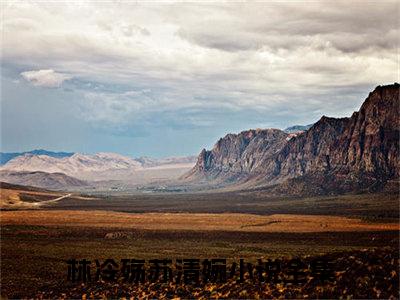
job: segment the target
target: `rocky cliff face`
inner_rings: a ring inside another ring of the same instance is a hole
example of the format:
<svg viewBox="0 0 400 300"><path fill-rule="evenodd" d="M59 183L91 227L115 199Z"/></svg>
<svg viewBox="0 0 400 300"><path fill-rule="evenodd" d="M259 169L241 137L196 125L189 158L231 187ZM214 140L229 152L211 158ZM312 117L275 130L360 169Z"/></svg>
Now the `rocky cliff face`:
<svg viewBox="0 0 400 300"><path fill-rule="evenodd" d="M289 135L282 131L277 129L264 129L251 130L245 131L238 134L229 134L219 140L211 151L203 149L199 156L196 164L192 170L183 177L187 179L201 179L212 180L215 182L234 182L245 179L257 169L263 161L265 157L271 156L275 154L284 146Z"/></svg>
<svg viewBox="0 0 400 300"><path fill-rule="evenodd" d="M324 116L308 130L292 138L285 132L274 129L245 131L237 135L229 135L219 140L211 151L203 150L199 156L197 164L184 178L191 180L205 179L212 183L235 183L238 188L249 187L269 186L279 184L287 191L301 185L303 191L307 186L320 185L322 190L327 189L342 191L367 188L374 185L383 185L389 180L399 178L399 144L400 124L399 111L400 107L399 84L380 86L370 93L359 111L348 118L329 118Z"/></svg>

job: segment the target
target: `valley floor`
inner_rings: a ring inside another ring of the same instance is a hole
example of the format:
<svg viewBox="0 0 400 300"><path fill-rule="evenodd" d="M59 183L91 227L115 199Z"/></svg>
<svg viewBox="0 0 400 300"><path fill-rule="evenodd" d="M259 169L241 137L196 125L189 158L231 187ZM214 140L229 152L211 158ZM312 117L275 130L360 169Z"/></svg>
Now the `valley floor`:
<svg viewBox="0 0 400 300"><path fill-rule="evenodd" d="M244 232L290 232L295 233L316 232L384 231L399 230L400 224L392 222L387 223L379 222L369 223L359 219L335 216L317 215L296 215L284 214L264 215L225 213L218 214L212 213L208 214L204 213L131 213L96 211L79 211L57 210L50 211L44 210L20 211L4 211L1 215L1 225L6 226L32 225L36 226L100 228L144 230L163 230L167 231L188 230Z"/></svg>
<svg viewBox="0 0 400 300"><path fill-rule="evenodd" d="M132 296L136 297L199 298L219 297L236 298L278 297L293 298L334 298L352 296L356 298L381 298L398 297L399 239L398 198L381 194L295 199L265 199L257 195L198 194L194 195L134 195L116 196L86 195L82 197L75 195L29 210L23 209L1 210L1 295L10 298L33 297L55 298L110 297ZM122 258L139 259L174 259L196 258L201 259L226 258L228 266L242 258L255 264L259 258L265 259L299 257L306 262L321 255L333 260L335 264L335 283L319 284L309 278L305 286L288 286L280 284L254 284L247 278L244 283L238 283L233 278L221 284L201 283L200 287L177 284L132 284L99 282L73 283L67 280L67 260L73 258L90 260L95 273L96 268L95 261L112 258L119 263ZM51 197L29 198L31 202L48 201L66 194L61 193Z"/></svg>

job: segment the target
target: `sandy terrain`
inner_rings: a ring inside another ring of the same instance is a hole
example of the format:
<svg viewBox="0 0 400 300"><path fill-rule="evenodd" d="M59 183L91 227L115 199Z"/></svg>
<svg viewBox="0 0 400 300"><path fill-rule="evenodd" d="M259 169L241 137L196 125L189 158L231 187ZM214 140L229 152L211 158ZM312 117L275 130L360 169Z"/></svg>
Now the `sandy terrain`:
<svg viewBox="0 0 400 300"><path fill-rule="evenodd" d="M125 228L159 230L207 230L261 232L315 232L362 231L399 230L399 223L366 223L359 219L334 216L298 215L278 214L266 216L247 214L220 214L156 213L133 214L117 212L95 211L51 211L42 210L38 211L1 211L1 225L32 225L55 226L100 227L117 228Z"/></svg>
<svg viewBox="0 0 400 300"><path fill-rule="evenodd" d="M11 189L0 188L0 208L15 209L35 209L47 205L51 203L55 203L60 200L73 196L69 193L58 192L40 191L35 191ZM85 200L91 199L91 198L74 195L73 197L76 199ZM24 201L23 197L27 197L31 199L31 201Z"/></svg>
<svg viewBox="0 0 400 300"><path fill-rule="evenodd" d="M62 193L52 192L46 192L30 191L10 189L5 189L1 188L0 191L0 207L5 208L11 207L14 208L30 208L34 206L34 203L30 202L22 201L21 196L22 194L29 195L38 199L39 202L41 198L49 199L54 198L54 199L63 195Z"/></svg>

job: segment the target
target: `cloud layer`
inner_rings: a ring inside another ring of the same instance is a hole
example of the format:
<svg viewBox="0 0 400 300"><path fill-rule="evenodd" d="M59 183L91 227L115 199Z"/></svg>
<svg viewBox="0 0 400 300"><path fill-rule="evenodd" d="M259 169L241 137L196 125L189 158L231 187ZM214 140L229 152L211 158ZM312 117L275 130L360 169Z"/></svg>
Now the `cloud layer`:
<svg viewBox="0 0 400 300"><path fill-rule="evenodd" d="M35 70L22 72L21 75L25 80L29 82L35 86L51 88L60 87L63 82L67 80L72 78L72 77L66 74L58 73L53 70L49 69L47 70Z"/></svg>

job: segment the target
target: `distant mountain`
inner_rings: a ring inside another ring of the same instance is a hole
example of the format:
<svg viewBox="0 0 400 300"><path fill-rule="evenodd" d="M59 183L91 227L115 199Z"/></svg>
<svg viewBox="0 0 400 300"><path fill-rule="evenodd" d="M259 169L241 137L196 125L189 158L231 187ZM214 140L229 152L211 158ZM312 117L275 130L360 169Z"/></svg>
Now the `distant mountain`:
<svg viewBox="0 0 400 300"><path fill-rule="evenodd" d="M170 157L157 159L155 158L145 157L141 157L134 159L138 162L141 163L142 167L145 168L150 168L164 166L169 166L187 164L192 164L194 165L198 157L194 156L182 156L180 157Z"/></svg>
<svg viewBox="0 0 400 300"><path fill-rule="evenodd" d="M61 173L84 180L129 180L129 178L138 178L133 174L140 171L153 170L154 175L150 176L156 178L155 170L164 169L174 169L186 171L194 165L196 160L196 156L180 157L174 157L158 159L144 157L136 159L113 153L99 153L91 155L75 153L71 156L57 158L45 155L36 155L28 153L13 158L0 168L1 170L14 171L18 172L23 171L33 172L38 171L49 173ZM170 173L175 174L176 172Z"/></svg>
<svg viewBox="0 0 400 300"><path fill-rule="evenodd" d="M400 132L399 99L399 84L384 86L378 86L367 98L359 111L354 113L350 118L329 118L324 116L308 130L294 136L276 129L256 130L245 131L236 135L230 134L219 140L211 151L202 150L194 168L182 177L183 180L194 183L207 182L212 185L223 185L238 189L268 188L272 192L303 194L335 193L367 189L379 189L392 180L399 181L399 136Z"/></svg>
<svg viewBox="0 0 400 300"><path fill-rule="evenodd" d="M3 170L18 171L40 171L50 173L64 173L64 174L82 179L89 179L98 173L119 170L136 170L142 168L141 164L133 159L114 153L98 153L94 155L87 155L76 153L68 157L57 158L45 155L40 155L26 154L15 158L6 163L2 168Z"/></svg>
<svg viewBox="0 0 400 300"><path fill-rule="evenodd" d="M51 173L35 171L36 172L29 172L21 171L23 172L6 171L2 170L4 171L0 171L0 181L12 184L28 186L37 187L54 190L61 189L59 190L69 189L80 188L88 186L87 182L71 177L61 173Z"/></svg>
<svg viewBox="0 0 400 300"><path fill-rule="evenodd" d="M285 129L284 128L284 132L289 133L294 133L298 132L305 131L312 127L313 124L308 124L310 125L296 125L289 127Z"/></svg>
<svg viewBox="0 0 400 300"><path fill-rule="evenodd" d="M26 154L39 155L46 155L51 157L58 158L69 157L73 155L75 153L65 152L54 152L41 149L37 149L39 150L35 150L24 152L20 152L10 153L0 152L0 165L2 165L6 163L10 160L16 157L21 156Z"/></svg>

